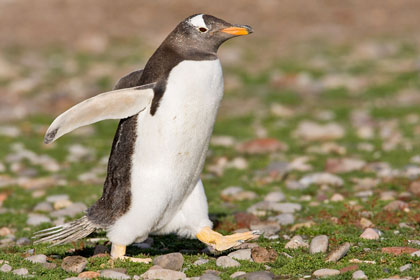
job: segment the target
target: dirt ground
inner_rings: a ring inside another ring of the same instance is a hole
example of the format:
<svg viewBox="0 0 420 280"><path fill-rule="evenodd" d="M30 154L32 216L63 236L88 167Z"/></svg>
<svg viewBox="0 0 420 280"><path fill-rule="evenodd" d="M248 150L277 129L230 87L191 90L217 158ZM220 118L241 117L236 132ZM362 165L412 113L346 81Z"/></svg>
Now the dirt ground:
<svg viewBox="0 0 420 280"><path fill-rule="evenodd" d="M252 41L246 41L249 46L261 46L261 42L275 48L287 46L294 43L314 38L324 38L330 40L354 40L374 36L405 36L418 38L420 33L418 26L419 20L420 2L415 0L372 0L368 1L360 0L345 1L269 0L258 1L244 0L229 0L198 1L186 0L174 1L164 0L146 1L130 0L114 1L92 0L37 0L28 2L24 0L0 0L0 47L15 45L38 47L54 44L63 44L67 47L81 48L87 40L101 40L111 38L126 38L139 37L154 46L162 40L180 20L194 13L208 13L235 23L245 23L254 27L255 31Z"/></svg>

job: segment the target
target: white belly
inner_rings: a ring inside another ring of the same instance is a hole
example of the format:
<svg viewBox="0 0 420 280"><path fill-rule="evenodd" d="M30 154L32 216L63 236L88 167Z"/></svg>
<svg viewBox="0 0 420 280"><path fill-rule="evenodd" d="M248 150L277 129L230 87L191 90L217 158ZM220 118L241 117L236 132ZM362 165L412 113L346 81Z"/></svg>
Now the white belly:
<svg viewBox="0 0 420 280"><path fill-rule="evenodd" d="M140 203L145 203L145 197L150 204L155 204L156 209L160 207L160 217L153 226L155 230L168 222L195 185L198 179L202 169L220 101L223 95L223 78L221 66L219 60L212 61L183 61L173 69L169 76L165 93L154 117L150 113L150 107L139 115L137 133L138 137L133 158L132 181L132 210L142 211L144 205L136 205ZM141 216L145 213L137 213Z"/></svg>

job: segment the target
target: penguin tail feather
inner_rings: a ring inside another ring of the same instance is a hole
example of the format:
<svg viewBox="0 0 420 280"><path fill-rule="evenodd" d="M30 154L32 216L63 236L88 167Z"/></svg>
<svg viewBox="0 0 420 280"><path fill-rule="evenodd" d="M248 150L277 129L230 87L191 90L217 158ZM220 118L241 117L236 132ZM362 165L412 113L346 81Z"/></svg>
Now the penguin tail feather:
<svg viewBox="0 0 420 280"><path fill-rule="evenodd" d="M35 244L51 242L51 246L54 246L76 241L83 238L87 236L96 230L100 228L100 227L94 224L89 220L87 216L83 216L83 217L77 220L54 227L46 229L36 232L32 238L37 240L33 243Z"/></svg>

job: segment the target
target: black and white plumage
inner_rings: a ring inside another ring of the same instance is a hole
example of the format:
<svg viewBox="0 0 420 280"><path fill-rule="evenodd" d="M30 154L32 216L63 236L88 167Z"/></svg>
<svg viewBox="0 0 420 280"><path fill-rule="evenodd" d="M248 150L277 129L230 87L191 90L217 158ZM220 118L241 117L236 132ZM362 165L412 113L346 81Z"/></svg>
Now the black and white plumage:
<svg viewBox="0 0 420 280"><path fill-rule="evenodd" d="M45 142L49 143L78 127L106 119L121 119L113 143L102 197L88 209L86 216L76 221L39 232L37 237L41 238L36 242L50 242L60 244L83 238L95 230L101 228L107 230L107 236L113 244L126 245L146 239L149 234L161 234L174 233L186 237L196 237L203 228L211 228L212 224L208 217L208 206L203 186L200 177L219 105L223 95L223 78L221 65L216 54L219 47L223 42L235 36L252 33L250 26L233 25L210 15L199 14L187 18L174 29L150 58L144 69L133 72L119 80L113 91L101 94L76 105L58 117L51 125L45 137Z"/></svg>

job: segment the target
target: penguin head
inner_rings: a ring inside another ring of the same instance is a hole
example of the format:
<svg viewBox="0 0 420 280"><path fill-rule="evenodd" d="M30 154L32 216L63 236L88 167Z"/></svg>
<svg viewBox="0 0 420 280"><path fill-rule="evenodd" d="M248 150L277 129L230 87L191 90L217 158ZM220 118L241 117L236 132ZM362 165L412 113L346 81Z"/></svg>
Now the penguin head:
<svg viewBox="0 0 420 280"><path fill-rule="evenodd" d="M247 35L253 32L252 28L247 25L243 25L231 24L223 20L210 15L202 14L196 14L187 18L178 25L167 39L171 38L172 45L176 44L188 49L199 51L216 53L222 43L231 38L244 35Z"/></svg>

